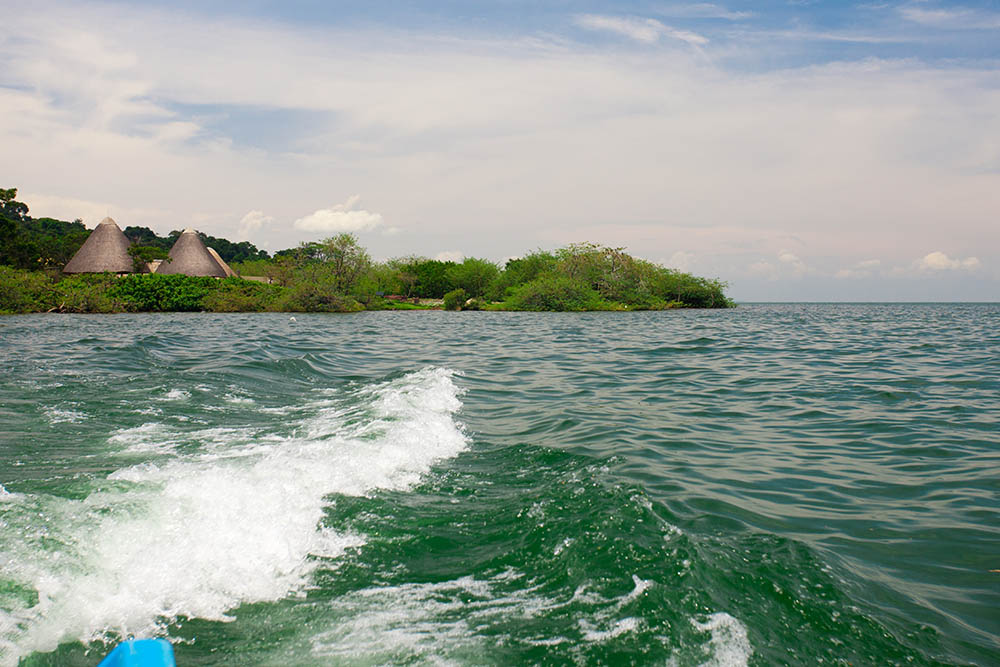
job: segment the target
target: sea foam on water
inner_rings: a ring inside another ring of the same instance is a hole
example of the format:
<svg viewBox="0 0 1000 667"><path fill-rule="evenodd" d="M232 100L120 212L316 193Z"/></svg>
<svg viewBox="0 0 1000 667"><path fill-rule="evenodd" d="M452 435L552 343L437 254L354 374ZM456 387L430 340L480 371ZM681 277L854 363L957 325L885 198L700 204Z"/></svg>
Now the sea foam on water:
<svg viewBox="0 0 1000 667"><path fill-rule="evenodd" d="M143 636L163 633L165 623L184 617L226 621L228 612L241 604L280 599L306 585L317 560L311 556L335 557L364 544L364 536L342 533L321 524L330 494L363 494L376 489L408 489L437 461L457 455L468 442L453 414L460 408L459 391L448 369L430 368L357 390L340 400L322 399L297 415L292 435L265 434L248 442L244 430L215 429L213 446L120 469L109 476L110 483L81 500L37 497L37 511L50 514L52 536L62 547L40 553L37 548L9 543L0 547L0 563L4 576L38 592L38 603L0 615L0 664L16 664L19 658L34 651L52 651L63 641L91 641L111 634ZM173 446L185 435L149 424L111 436L110 443L131 451L175 452ZM228 434L234 444L224 446Z"/></svg>

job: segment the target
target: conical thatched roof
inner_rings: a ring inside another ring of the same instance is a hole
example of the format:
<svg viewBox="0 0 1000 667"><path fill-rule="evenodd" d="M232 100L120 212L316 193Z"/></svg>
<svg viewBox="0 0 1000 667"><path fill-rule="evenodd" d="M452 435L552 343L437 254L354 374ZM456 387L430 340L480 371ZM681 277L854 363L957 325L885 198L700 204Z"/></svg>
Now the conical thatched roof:
<svg viewBox="0 0 1000 667"><path fill-rule="evenodd" d="M235 276L237 274L229 266L221 257L213 247L207 246L206 248L208 251L221 267L224 271L227 277Z"/></svg>
<svg viewBox="0 0 1000 667"><path fill-rule="evenodd" d="M184 230L169 252L170 261L163 261L156 270L156 274L182 274L192 276L203 276L226 277L226 272L208 251L195 230L189 228Z"/></svg>
<svg viewBox="0 0 1000 667"><path fill-rule="evenodd" d="M74 256L63 269L63 273L99 273L103 272L122 273L131 273L135 270L132 258L128 253L130 242L112 218L107 217L100 222Z"/></svg>

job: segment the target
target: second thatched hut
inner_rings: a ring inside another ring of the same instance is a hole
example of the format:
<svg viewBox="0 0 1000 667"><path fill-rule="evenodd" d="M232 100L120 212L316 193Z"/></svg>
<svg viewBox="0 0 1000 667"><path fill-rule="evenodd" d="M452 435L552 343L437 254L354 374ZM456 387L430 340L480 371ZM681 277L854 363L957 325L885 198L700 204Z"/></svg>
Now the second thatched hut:
<svg viewBox="0 0 1000 667"><path fill-rule="evenodd" d="M188 228L183 231L169 252L169 260L164 261L154 270L158 274L182 274L190 276L207 276L223 278L227 277L227 272L220 263L212 255L201 240L198 234L194 229Z"/></svg>

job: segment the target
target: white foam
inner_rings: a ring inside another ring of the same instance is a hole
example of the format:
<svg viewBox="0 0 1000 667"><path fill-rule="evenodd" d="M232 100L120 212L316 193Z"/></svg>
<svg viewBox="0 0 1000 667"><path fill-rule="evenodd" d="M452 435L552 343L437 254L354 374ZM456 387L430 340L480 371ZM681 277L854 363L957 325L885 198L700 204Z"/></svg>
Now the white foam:
<svg viewBox="0 0 1000 667"><path fill-rule="evenodd" d="M43 410L50 424L65 423L78 423L86 418L86 414L78 411L48 407Z"/></svg>
<svg viewBox="0 0 1000 667"><path fill-rule="evenodd" d="M589 622L584 619L578 621L583 632L583 640L590 642L603 642L617 637L623 634L637 630L640 626L640 619L633 617L626 617L615 622L613 626L608 630L598 630Z"/></svg>
<svg viewBox="0 0 1000 667"><path fill-rule="evenodd" d="M171 389L163 396L161 400L184 400L188 399L192 395L188 391L180 389Z"/></svg>
<svg viewBox="0 0 1000 667"><path fill-rule="evenodd" d="M709 648L712 654L710 659L704 663L702 667L745 667L753 653L752 647L749 641L746 627L737 619L725 612L712 613L705 621L699 621L692 619L692 623L698 630L711 633Z"/></svg>
<svg viewBox="0 0 1000 667"><path fill-rule="evenodd" d="M545 594L541 584L528 581L522 572L507 570L485 580L468 576L439 583L412 583L366 589L346 594L330 602L331 627L313 637L313 652L317 657L369 663L447 660L452 653L463 656L462 662L489 662L490 648L495 642L542 646L603 642L640 629L646 624L642 618L621 613L623 607L643 594L654 582L632 575L634 588L624 595L609 598L582 585L571 596L565 593ZM525 637L502 637L482 633L482 628L497 623L508 625L518 619L530 620L571 605L575 608L577 632ZM482 659L468 657L481 653Z"/></svg>
<svg viewBox="0 0 1000 667"><path fill-rule="evenodd" d="M163 461L127 467L108 476L113 488L77 501L45 497L59 540L72 548L46 552L23 545L0 544L0 574L38 591L39 604L0 617L0 664L13 664L32 651L51 651L64 641L100 639L108 631L124 635L161 635L165 619L183 617L228 620L228 611L243 603L276 600L303 589L320 558L334 558L364 544L364 538L321 526L328 494L363 494L379 488L408 489L436 462L461 452L468 442L452 415L460 408L459 391L447 369L427 369L357 392L365 418L349 426L338 407L321 408L299 423L294 436L272 435L249 441L243 429L209 429L186 436L156 423L117 432L110 440L127 448L195 441L210 445Z"/></svg>
<svg viewBox="0 0 1000 667"><path fill-rule="evenodd" d="M139 452L171 449L178 444L173 431L164 424L156 422L148 422L139 426L117 430L108 439L108 443L114 446L124 447L128 450Z"/></svg>

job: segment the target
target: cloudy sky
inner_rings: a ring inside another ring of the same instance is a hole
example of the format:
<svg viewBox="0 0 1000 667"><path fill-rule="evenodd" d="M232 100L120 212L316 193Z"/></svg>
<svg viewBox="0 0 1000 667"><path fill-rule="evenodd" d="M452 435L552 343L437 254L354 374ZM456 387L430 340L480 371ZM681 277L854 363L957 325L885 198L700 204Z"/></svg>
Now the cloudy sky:
<svg viewBox="0 0 1000 667"><path fill-rule="evenodd" d="M355 232L377 259L405 255L504 258L584 240L625 247L637 256L729 282L739 300L1000 300L1000 2L825 2L805 0L719 3L623 0L365 1L233 2L57 2L6 0L0 37L0 187L15 187L34 215L84 220L90 227L109 213L123 226L146 225L161 233L192 226L212 235L248 240L271 251L345 231Z"/></svg>

